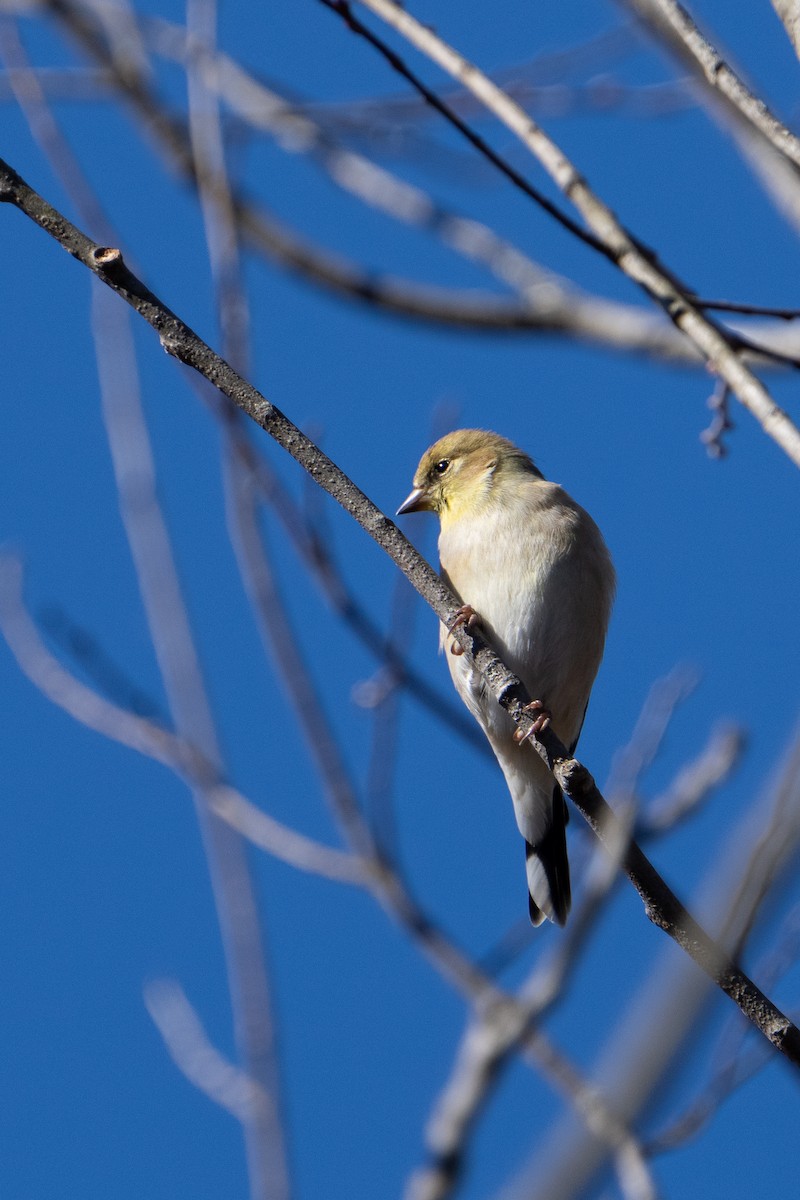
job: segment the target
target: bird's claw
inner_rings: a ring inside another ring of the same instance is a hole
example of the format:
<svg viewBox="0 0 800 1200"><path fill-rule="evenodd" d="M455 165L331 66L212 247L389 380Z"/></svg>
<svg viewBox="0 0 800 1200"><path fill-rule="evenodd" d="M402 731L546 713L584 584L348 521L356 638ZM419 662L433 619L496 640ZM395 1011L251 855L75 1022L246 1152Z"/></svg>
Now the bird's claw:
<svg viewBox="0 0 800 1200"><path fill-rule="evenodd" d="M458 609L455 616L448 626L448 633L452 635L457 629L463 626L470 630L476 627L480 622L480 617L470 605L465 604ZM458 657L464 653L463 647L457 641L453 640L450 645L450 653Z"/></svg>
<svg viewBox="0 0 800 1200"><path fill-rule="evenodd" d="M547 708L541 700L532 700L529 704L525 705L522 711L528 714L537 713L538 715L534 718L530 729L524 732L518 727L515 731L513 737L515 742L520 745L531 737L540 733L549 726L552 715L551 711Z"/></svg>

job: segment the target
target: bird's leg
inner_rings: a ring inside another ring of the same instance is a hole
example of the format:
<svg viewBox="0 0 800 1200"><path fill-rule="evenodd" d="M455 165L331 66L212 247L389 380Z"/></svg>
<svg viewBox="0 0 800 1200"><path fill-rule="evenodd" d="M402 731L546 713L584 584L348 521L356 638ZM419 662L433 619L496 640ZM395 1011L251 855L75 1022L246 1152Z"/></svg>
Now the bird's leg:
<svg viewBox="0 0 800 1200"><path fill-rule="evenodd" d="M472 629L480 624L480 617L470 605L464 604L458 609L454 618L448 627L448 631L451 635L459 628L465 625L467 629ZM462 655L465 651L457 641L453 641L450 646L450 651L453 655L458 656Z"/></svg>
<svg viewBox="0 0 800 1200"><path fill-rule="evenodd" d="M539 713L534 719L531 728L526 732L516 729L513 735L514 741L521 744L533 735L541 732L548 727L552 716L551 712L541 700L533 700L528 704L524 706L523 711L529 714Z"/></svg>

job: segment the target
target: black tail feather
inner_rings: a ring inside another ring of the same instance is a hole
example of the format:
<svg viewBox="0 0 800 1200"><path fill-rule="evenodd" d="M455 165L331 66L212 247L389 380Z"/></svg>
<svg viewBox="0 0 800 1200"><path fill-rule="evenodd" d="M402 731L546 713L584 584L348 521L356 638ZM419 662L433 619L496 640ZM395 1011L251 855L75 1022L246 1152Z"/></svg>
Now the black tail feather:
<svg viewBox="0 0 800 1200"><path fill-rule="evenodd" d="M526 841L526 871L529 887L529 912L532 925L538 926L546 917L562 927L566 922L571 904L571 890L565 831L568 814L560 789L556 787L553 798L553 820L543 839L534 845Z"/></svg>

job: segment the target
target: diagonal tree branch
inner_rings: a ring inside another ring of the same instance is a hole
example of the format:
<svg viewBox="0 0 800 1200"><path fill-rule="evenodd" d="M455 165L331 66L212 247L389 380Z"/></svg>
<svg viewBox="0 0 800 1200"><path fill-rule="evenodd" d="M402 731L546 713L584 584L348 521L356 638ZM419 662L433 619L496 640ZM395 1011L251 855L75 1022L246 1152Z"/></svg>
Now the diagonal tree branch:
<svg viewBox="0 0 800 1200"><path fill-rule="evenodd" d="M129 271L118 250L98 246L28 186L12 168L0 159L0 199L15 206L48 233L139 313L156 331L166 351L205 376L268 433L363 527L403 572L442 621L451 625L458 611L458 601L431 566L423 560L399 530L305 434L218 355ZM648 918L670 935L735 1003L781 1053L800 1067L800 1031L721 950L689 914L634 841L623 858L626 872L643 900ZM614 844L617 821L588 771L569 754L550 728L531 738L533 722L525 707L530 699L520 681L505 666L481 635L462 626L457 632L459 642L484 677L491 692L554 773L556 779L602 841Z"/></svg>

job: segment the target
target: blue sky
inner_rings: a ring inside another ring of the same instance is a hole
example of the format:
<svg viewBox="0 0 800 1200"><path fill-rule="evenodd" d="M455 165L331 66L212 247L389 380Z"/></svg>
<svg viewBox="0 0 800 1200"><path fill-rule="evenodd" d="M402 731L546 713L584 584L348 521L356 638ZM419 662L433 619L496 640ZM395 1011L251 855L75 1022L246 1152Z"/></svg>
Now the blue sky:
<svg viewBox="0 0 800 1200"><path fill-rule="evenodd" d="M697 896L709 871L739 869L728 839L766 794L797 723L797 470L737 404L725 459L712 462L700 441L714 380L705 370L665 366L550 337L485 335L412 323L333 296L251 254L245 264L254 333L250 377L389 514L405 498L418 457L443 425L488 426L515 440L596 516L614 556L620 584L606 656L592 698L579 754L602 783L655 680L688 663L700 682L676 713L643 794L657 796L721 720L743 726L748 748L736 776L679 830L649 847L655 862L682 897ZM14 1199L247 1195L239 1126L191 1086L171 1062L142 1002L143 986L162 977L178 979L220 1051L233 1054L229 1001L206 864L189 793L169 772L75 723L31 686L0 642L4 702L0 738L5 986L0 991L4 1104L2 1193ZM304 875L252 851L276 1011L294 1195L335 1199L395 1195L422 1156L425 1121L450 1069L465 1021L465 1006L366 894ZM89 274L12 209L0 212L5 435L0 443L0 539L25 559L27 600L57 654L81 674L63 631L79 629L162 714L167 708L118 508L100 404L92 337ZM133 331L162 501L231 778L256 804L305 833L335 845L339 841L274 665L263 656L225 527L219 427L141 321ZM701 294L797 305L797 237L753 179L729 138L696 108L648 121L626 109L541 118L620 217ZM464 949L481 956L526 913L520 846L500 771L403 696L392 791L400 854L414 891ZM197 200L155 156L130 115L99 99L57 105L58 118L142 279L213 346L221 345ZM441 286L501 290L479 267L341 194L306 160L260 140L232 156L246 187L292 228L373 269ZM654 1163L662 1194L787 1194L800 1182L794 1145L796 1087L787 1067L776 1061L728 1101L704 1134ZM331 103L399 92L399 80L327 10L308 2L220 14L220 45L293 96ZM548 267L605 296L645 306L633 286L508 187L429 119L428 144L380 153L379 162L492 227ZM547 1032L584 1072L598 1059L621 1013L667 950L630 887L620 885ZM376 662L330 612L268 511L262 523L291 620L352 774L365 794L374 718L352 699ZM489 71L587 40L622 21L615 6L565 7L546 0L535 7L430 4L413 10ZM526 1065L513 1065L480 1123L460 1195L490 1196L551 1150L564 1103ZM297 500L315 512L343 570L377 622L387 628L399 578L393 564L257 430L251 440ZM697 10L778 112L792 122L799 65L771 9L759 14L755 38L751 6L711 3ZM643 1128L649 1132L697 1091L732 1006L717 998ZM2 103L2 155L60 209L77 215L14 105ZM608 72L632 86L672 79L670 65L644 44L615 62L591 64L576 79ZM433 615L417 603L408 651L416 668L449 693ZM44 20L20 23L31 58L43 66L83 61ZM798 895L787 882L758 927L744 965L755 971ZM512 987L563 936L550 926L537 932L501 982ZM539 186L549 187L506 132L479 124ZM797 375L768 373L776 400L797 416ZM429 557L436 553L432 518L414 517L402 526ZM186 102L179 71L158 63L158 84L176 106ZM797 1010L797 970L773 987L778 1004ZM576 863L583 835L576 815L570 829ZM181 7L160 5L157 14L182 21ZM430 82L442 77L408 55Z"/></svg>

